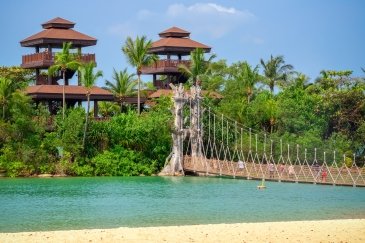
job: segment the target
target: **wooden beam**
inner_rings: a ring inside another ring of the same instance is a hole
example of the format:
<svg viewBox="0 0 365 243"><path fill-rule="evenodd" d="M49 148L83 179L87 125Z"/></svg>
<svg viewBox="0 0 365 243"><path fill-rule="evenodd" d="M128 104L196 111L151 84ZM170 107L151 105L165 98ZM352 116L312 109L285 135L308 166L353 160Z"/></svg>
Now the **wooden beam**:
<svg viewBox="0 0 365 243"><path fill-rule="evenodd" d="M98 101L96 100L94 100L94 117L98 117Z"/></svg>

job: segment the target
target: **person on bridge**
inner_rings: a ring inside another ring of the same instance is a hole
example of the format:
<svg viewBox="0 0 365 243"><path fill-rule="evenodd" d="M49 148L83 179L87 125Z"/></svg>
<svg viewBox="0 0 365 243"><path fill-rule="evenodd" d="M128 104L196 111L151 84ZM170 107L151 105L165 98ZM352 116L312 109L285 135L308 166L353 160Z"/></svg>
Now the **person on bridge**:
<svg viewBox="0 0 365 243"><path fill-rule="evenodd" d="M322 168L322 174L321 175L322 179L322 183L325 183L326 182L327 174L327 170L324 168Z"/></svg>
<svg viewBox="0 0 365 243"><path fill-rule="evenodd" d="M317 161L313 164L312 168L313 167L315 179L317 180L320 172L320 166Z"/></svg>
<svg viewBox="0 0 365 243"><path fill-rule="evenodd" d="M237 164L238 165L238 169L241 170L243 170L245 167L245 163L241 160L239 160Z"/></svg>
<svg viewBox="0 0 365 243"><path fill-rule="evenodd" d="M290 166L288 168L288 172L289 178L293 178L295 174L294 166L290 164Z"/></svg>
<svg viewBox="0 0 365 243"><path fill-rule="evenodd" d="M285 164L283 163L282 162L279 166L279 174L282 176L285 170Z"/></svg>

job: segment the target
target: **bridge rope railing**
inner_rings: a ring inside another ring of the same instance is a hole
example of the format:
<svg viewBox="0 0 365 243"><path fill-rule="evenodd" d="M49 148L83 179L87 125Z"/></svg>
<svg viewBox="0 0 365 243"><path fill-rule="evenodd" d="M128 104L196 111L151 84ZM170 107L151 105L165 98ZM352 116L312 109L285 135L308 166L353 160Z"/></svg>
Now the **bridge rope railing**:
<svg viewBox="0 0 365 243"><path fill-rule="evenodd" d="M313 153L309 153L306 147L304 149L299 145L291 146L289 143L283 146L283 139L276 140L267 133L255 130L217 112L207 106L203 106L199 111L198 122L199 125L197 146L199 151L198 156L191 157L191 145L192 141L190 136L186 136L184 143L184 169L207 174L214 174L223 176L242 177L253 179L263 179L282 181L288 181L331 184L359 186L365 186L365 172L364 161L357 163L355 154L352 159L343 154L343 160L338 159L336 155L336 151L333 151L332 160L328 160L326 151L323 151L323 157L319 158L320 153L317 148L314 148ZM190 109L190 114L187 121L185 122L185 126L190 126L192 114Z"/></svg>

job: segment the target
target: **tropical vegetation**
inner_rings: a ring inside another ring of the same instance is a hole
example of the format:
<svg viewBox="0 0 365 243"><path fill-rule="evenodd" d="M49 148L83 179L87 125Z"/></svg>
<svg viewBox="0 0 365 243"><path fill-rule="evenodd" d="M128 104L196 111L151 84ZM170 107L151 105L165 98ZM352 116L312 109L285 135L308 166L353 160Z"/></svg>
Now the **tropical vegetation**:
<svg viewBox="0 0 365 243"><path fill-rule="evenodd" d="M171 110L172 100L168 97L162 97L152 107L141 112L131 107L125 108L125 97L134 94L136 83L133 75L128 73L126 69L120 72L114 70L113 78L114 82L107 81L106 86L116 95L116 102L100 102L99 116L109 118L103 121L89 119L89 104L84 108L65 108L54 117L43 104L35 104L22 92L34 78L34 73L15 67L1 67L0 72L0 170L5 170L8 176L29 176L44 173L80 176L127 176L156 174L163 167L166 158L171 151L171 131L172 117ZM271 56L268 61L262 60L256 65L243 60L229 65L225 60L206 59L200 50L195 50L191 57L192 66L180 66L181 70L190 78L190 85L200 82L204 90L221 93L224 97L219 100L206 97L203 102L213 109L253 129L265 132L273 138L280 138L290 143L300 144L310 149L318 147L345 154L350 158L354 153L358 164L364 163L365 149L365 77L353 77L352 70L324 70L311 82L306 75L295 70L292 65L286 63L283 56ZM128 38L123 49L130 63L137 71L138 92L140 85L141 67L155 61L157 57L147 54L146 49L151 43L144 37L134 40ZM90 89L101 74L94 71L94 64L80 66L81 79L85 88ZM67 51L62 51L57 67L50 69L65 71L62 67L74 67L72 59L63 56L67 56Z"/></svg>
<svg viewBox="0 0 365 243"><path fill-rule="evenodd" d="M122 51L126 56L128 61L132 66L136 68L136 73L138 77L137 104L137 110L139 115L141 109L140 105L140 98L141 80L140 75L141 77L141 70L143 66L147 66L157 61L158 57L153 54L149 54L148 51L152 46L152 41L147 39L146 35L141 37L137 36L135 40L130 37L127 38L123 47L122 46Z"/></svg>

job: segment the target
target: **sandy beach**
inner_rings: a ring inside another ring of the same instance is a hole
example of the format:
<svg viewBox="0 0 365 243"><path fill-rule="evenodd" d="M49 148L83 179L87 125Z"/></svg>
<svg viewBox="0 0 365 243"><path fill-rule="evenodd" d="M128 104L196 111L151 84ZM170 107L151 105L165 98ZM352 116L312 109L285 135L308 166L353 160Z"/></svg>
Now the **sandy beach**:
<svg viewBox="0 0 365 243"><path fill-rule="evenodd" d="M365 242L365 219L350 219L348 220L301 221L291 222L242 223L236 224L193 225L186 226L151 227L139 228L130 228L126 227L110 229L75 230L67 231L32 232L10 233L0 233L0 242L228 242L332 242Z"/></svg>

